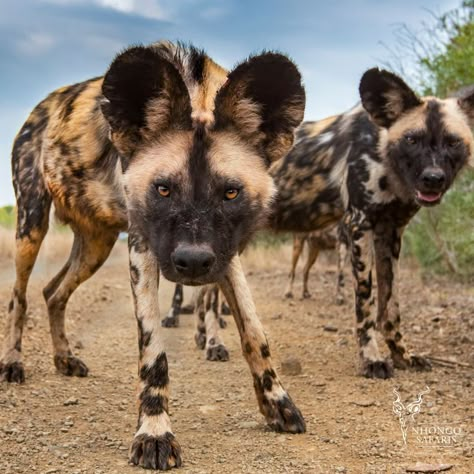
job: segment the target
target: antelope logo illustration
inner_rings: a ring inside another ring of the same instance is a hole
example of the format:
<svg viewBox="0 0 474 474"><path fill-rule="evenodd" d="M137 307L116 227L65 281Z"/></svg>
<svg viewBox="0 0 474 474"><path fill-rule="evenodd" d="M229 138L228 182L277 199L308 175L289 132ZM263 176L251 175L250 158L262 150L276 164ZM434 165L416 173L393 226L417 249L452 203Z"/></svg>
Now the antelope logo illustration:
<svg viewBox="0 0 474 474"><path fill-rule="evenodd" d="M395 387L392 392L394 393L396 398L393 402L393 411L396 416L398 416L400 424L403 439L405 446L407 443L407 439L408 425L411 417L412 424L415 422L415 416L420 412L423 398L423 396L431 391L427 385L425 389L418 394L417 399L410 403L405 406L401 400L400 396Z"/></svg>

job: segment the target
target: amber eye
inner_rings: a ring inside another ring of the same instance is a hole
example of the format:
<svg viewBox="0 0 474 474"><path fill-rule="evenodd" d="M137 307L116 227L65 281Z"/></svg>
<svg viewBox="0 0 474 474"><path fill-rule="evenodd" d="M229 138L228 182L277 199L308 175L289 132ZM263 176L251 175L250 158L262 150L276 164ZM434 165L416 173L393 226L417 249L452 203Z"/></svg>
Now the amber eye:
<svg viewBox="0 0 474 474"><path fill-rule="evenodd" d="M452 148L456 148L457 147L461 144L461 140L456 138L449 138L447 142L448 147Z"/></svg>
<svg viewBox="0 0 474 474"><path fill-rule="evenodd" d="M170 195L170 190L167 186L161 185L159 185L158 188L157 188L160 195L160 196L165 197L169 197Z"/></svg>
<svg viewBox="0 0 474 474"><path fill-rule="evenodd" d="M405 141L410 145L416 145L417 143L417 138L412 135L409 135L405 136Z"/></svg>
<svg viewBox="0 0 474 474"><path fill-rule="evenodd" d="M230 188L225 191L225 200L234 200L239 194L239 190L235 188Z"/></svg>

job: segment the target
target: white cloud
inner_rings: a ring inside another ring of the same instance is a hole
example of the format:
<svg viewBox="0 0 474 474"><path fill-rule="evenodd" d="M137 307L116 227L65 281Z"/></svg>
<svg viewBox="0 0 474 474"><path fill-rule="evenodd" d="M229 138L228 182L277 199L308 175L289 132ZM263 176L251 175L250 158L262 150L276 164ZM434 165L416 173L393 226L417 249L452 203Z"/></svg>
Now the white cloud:
<svg viewBox="0 0 474 474"><path fill-rule="evenodd" d="M135 14L147 18L158 20L163 20L167 19L167 15L165 13L158 0L43 0L44 2L59 5L90 4L105 8L109 8L126 14Z"/></svg>
<svg viewBox="0 0 474 474"><path fill-rule="evenodd" d="M40 55L45 53L51 49L56 43L55 39L50 35L46 33L38 32L33 32L28 34L16 42L16 46L18 51L23 54L28 55Z"/></svg>

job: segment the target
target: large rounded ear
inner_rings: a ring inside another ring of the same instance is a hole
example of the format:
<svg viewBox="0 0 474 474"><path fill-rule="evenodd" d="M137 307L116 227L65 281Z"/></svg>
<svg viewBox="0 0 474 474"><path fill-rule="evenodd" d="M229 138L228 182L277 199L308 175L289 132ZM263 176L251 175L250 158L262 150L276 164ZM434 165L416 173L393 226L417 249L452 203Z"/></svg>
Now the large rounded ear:
<svg viewBox="0 0 474 474"><path fill-rule="evenodd" d="M388 71L374 68L365 72L360 82L359 91L362 104L365 109L369 114L374 123L382 127L389 128L404 113L408 110L422 103L415 93L410 89L400 77Z"/></svg>
<svg viewBox="0 0 474 474"><path fill-rule="evenodd" d="M301 76L295 64L285 56L277 53L266 53L250 58L236 67L228 76L228 80L217 94L215 104L215 130L230 128L234 129L246 140L259 149L269 163L283 157L290 149L294 140L294 130L303 120L305 104L305 92L301 82Z"/></svg>
<svg viewBox="0 0 474 474"><path fill-rule="evenodd" d="M191 105L188 91L180 74L175 67L152 47L137 46L128 49L117 56L110 66L104 78L102 89L104 98L102 104L102 112L110 125L114 144L122 156L127 157L141 144L156 137L160 133L169 128L186 129L191 128Z"/></svg>
<svg viewBox="0 0 474 474"><path fill-rule="evenodd" d="M465 87L455 95L458 97L458 104L461 109L466 115L468 118L470 127L474 129L474 83L473 85Z"/></svg>

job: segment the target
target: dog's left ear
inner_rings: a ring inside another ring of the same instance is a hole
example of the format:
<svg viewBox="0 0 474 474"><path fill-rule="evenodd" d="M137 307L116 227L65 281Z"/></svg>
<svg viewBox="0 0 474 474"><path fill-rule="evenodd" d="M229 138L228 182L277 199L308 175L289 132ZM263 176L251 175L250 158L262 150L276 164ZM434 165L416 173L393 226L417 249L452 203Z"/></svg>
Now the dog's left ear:
<svg viewBox="0 0 474 474"><path fill-rule="evenodd" d="M470 128L474 128L474 84L466 88L466 92L464 92L458 100L458 104L461 109L466 115L469 121Z"/></svg>
<svg viewBox="0 0 474 474"><path fill-rule="evenodd" d="M236 67L228 76L228 80L217 94L215 104L215 130L231 128L237 131L240 135L263 153L268 164L284 156L292 146L294 139L294 130L303 120L305 104L305 92L302 85L301 76L295 64L285 56L277 53L266 53L250 58Z"/></svg>
<svg viewBox="0 0 474 474"><path fill-rule="evenodd" d="M418 97L400 77L388 71L374 68L365 72L361 80L359 88L360 97L364 108L369 114L374 123L385 128L389 128L404 113L410 109L419 105L422 103Z"/></svg>

